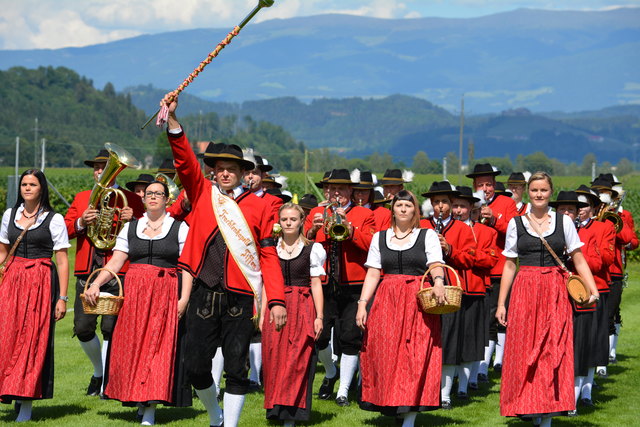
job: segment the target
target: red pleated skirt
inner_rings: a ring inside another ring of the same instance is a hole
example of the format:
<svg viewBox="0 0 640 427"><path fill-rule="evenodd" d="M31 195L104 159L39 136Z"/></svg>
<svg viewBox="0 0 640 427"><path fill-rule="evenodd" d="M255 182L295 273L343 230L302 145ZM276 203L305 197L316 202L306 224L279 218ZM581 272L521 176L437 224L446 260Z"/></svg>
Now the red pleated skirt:
<svg viewBox="0 0 640 427"><path fill-rule="evenodd" d="M536 267L522 266L518 271L511 290L510 303L507 315L507 327L500 396L501 415L506 416L541 415L552 415L575 409L574 392L574 366L572 310L565 283L565 276L558 267Z"/></svg>
<svg viewBox="0 0 640 427"><path fill-rule="evenodd" d="M288 286L285 289L285 300L287 311L287 323L280 332L276 331L274 325L269 323L270 310L266 311L262 332L262 344L264 395L264 408L268 410L280 406L309 409L309 375L314 348L314 322L316 314L310 287Z"/></svg>
<svg viewBox="0 0 640 427"><path fill-rule="evenodd" d="M178 292L178 276L175 268L161 268L146 264L131 264L127 273L125 281L125 299L119 314L110 345L108 379L105 396L124 402L153 402L172 403L178 324L177 310Z"/></svg>
<svg viewBox="0 0 640 427"><path fill-rule="evenodd" d="M385 275L376 292L374 301L368 315L360 358L362 378L362 402L385 413L384 407L408 407L407 410L428 410L440 407L440 388L442 361L441 330L439 315L428 315L419 310L416 295L420 288L420 277L404 275Z"/></svg>
<svg viewBox="0 0 640 427"><path fill-rule="evenodd" d="M43 396L43 375L46 369L44 361L48 360L52 363L52 340L52 263L50 259L30 259L14 257L9 264L0 287L0 311L2 318L0 325L0 397L38 399L51 396Z"/></svg>

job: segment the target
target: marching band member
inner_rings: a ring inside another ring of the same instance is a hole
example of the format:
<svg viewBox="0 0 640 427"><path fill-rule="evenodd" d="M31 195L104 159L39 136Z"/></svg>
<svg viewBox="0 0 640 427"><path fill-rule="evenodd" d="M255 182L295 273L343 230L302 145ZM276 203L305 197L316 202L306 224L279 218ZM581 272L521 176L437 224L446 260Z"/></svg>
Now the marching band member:
<svg viewBox="0 0 640 427"><path fill-rule="evenodd" d="M104 266L111 258L113 254L112 250L103 250L96 248L92 241L86 235L87 227L96 222L100 210L89 206L92 189L77 193L65 216L65 221L69 239L77 238L77 244L74 275L76 276L76 296L74 306L74 334L78 337L81 347L91 362L94 370L87 391L87 395L96 396L100 394L102 386L103 373L108 347L108 343L111 337L117 316L106 315L101 317L100 327L103 337L102 350L100 341L95 333L98 315L84 314L81 298L78 296L83 293L86 280L93 270ZM119 219L126 221L140 217L145 213L141 198L134 193L121 188L125 196L129 207L122 207L122 201L118 198L118 207L122 208ZM107 163L109 156L109 151L102 149L95 158L84 162L87 166L92 167L94 180L98 181ZM103 287L103 291L117 295L119 290L117 283L114 279ZM129 266L126 262L119 274L122 280ZM107 186L118 188L114 178Z"/></svg>
<svg viewBox="0 0 640 427"><path fill-rule="evenodd" d="M375 228L375 222L373 214L369 209L354 205L351 201L353 183L347 169L334 169L323 184L328 194L328 200L333 206L319 206L313 209L305 222L306 237L324 245L328 259L327 284L323 286L324 296L323 332L317 342L319 360L324 365L326 374L318 394L319 399L327 400L332 397L334 386L339 377L340 383L335 402L340 406L349 406L348 393L351 381L358 366L358 356L362 342L362 334L355 322L355 318L366 270L364 266L367 254ZM340 218L348 236L345 240L340 241L328 234L329 230L325 230L325 212L332 211L336 211L330 214ZM339 341L342 353L339 371L332 360L332 349L330 345L331 331L336 322L340 322Z"/></svg>
<svg viewBox="0 0 640 427"><path fill-rule="evenodd" d="M476 245L475 257L473 267L469 270L464 270L464 282L466 287L465 291L469 298L481 296L483 300L482 314L484 318L482 321L484 326L481 330L476 330L477 335L472 335L473 329L465 331L465 338L482 340L482 350L483 356L485 347L488 341L488 314L489 306L486 299L486 291L490 286L490 271L498 261L497 232L492 228L471 220L471 213L474 205L481 200L473 196L471 187L459 186L455 188L460 193L452 199L452 213L455 218L469 226ZM479 374L483 374L482 380L487 382L487 370L480 371L481 360L472 363L468 388L477 390ZM464 389L458 391L467 392Z"/></svg>
<svg viewBox="0 0 640 427"><path fill-rule="evenodd" d="M254 329L254 299L259 300L263 280L270 310L270 321L279 331L286 322L283 280L272 235L273 221L269 205L262 199L244 189L241 182L244 171L255 169L255 164L245 160L239 147L222 143L215 144L211 153L205 154L204 162L214 169L215 185L201 175L198 162L176 116L177 101L170 92L160 103L168 107L168 137L173 153L178 174L192 205L192 222L198 225L190 230L178 265L191 274L195 279L186 315L187 329L185 364L190 381L209 414L211 425L234 427L238 424L249 382L245 363ZM216 388L211 374L212 360L218 346L222 347L226 377L226 391L224 395L224 417L218 405Z"/></svg>
<svg viewBox="0 0 640 427"><path fill-rule="evenodd" d="M368 270L359 301L356 322L365 332L361 356L362 374L362 409L380 412L387 416L403 416L403 426L413 426L418 412L438 409L440 404L440 383L442 354L440 316L425 314L419 310L416 298L423 274L431 264L443 262L439 239L433 230L421 229L419 205L414 195L406 190L402 190L394 196L392 204L393 215L391 228L376 233L372 240L366 263ZM434 284L433 292L439 303L446 303L443 267L436 267L431 272ZM376 293L368 315L366 307ZM381 283L381 269L385 274Z"/></svg>
<svg viewBox="0 0 640 427"><path fill-rule="evenodd" d="M374 207L375 197L375 193L374 188L376 184L375 176L370 171L364 171L360 172L357 168L351 174L351 180L357 184L353 184L353 193L352 197L353 201L356 205L365 207L373 211L376 225L376 230L379 231L388 229L391 222L391 214L390 210L384 207Z"/></svg>
<svg viewBox="0 0 640 427"><path fill-rule="evenodd" d="M0 329L0 364L2 371L0 378L0 402L7 403L16 400L15 407L18 413L16 421L22 422L31 420L33 400L53 398L54 373L53 354L55 322L65 317L69 271L67 250L70 246L63 217L53 211L49 199L47 179L41 170L29 169L22 173L19 182L19 192L14 207L5 211L0 228L0 308L3 318L3 325ZM55 253L56 264L50 260Z"/></svg>
<svg viewBox="0 0 640 427"><path fill-rule="evenodd" d="M526 188L527 181L531 174L528 172L512 172L507 181L507 189L512 193L511 197L514 201L516 205L516 213L518 216L523 215L527 212L529 204L523 201Z"/></svg>
<svg viewBox="0 0 640 427"><path fill-rule="evenodd" d="M118 400L128 406L136 404L144 408L142 415L142 425L155 425L155 411L157 403L174 406L191 406L191 389L185 387L185 382L181 351L183 346L184 322L180 321L186 310L190 295L192 278L185 272L181 287L178 275L177 263L189 229L186 223L174 220L166 211L169 189L165 183L154 181L146 186L144 199L146 214L140 219L127 223L119 233L113 256L104 267L117 273L128 259L130 265L125 281L126 294L112 338L106 387L104 393L106 397ZM100 286L111 280L111 271L101 271L85 293L85 300L94 306L100 293Z"/></svg>
<svg viewBox="0 0 640 427"><path fill-rule="evenodd" d="M173 218L178 221L184 221L188 223L187 217L191 211L191 206L184 190L182 188L176 200L171 205L167 207L167 211L171 216ZM175 181L176 171L173 161L173 159L164 159L158 169L156 173L159 174L161 173L165 175L170 179Z"/></svg>
<svg viewBox="0 0 640 427"><path fill-rule="evenodd" d="M504 248L506 232L508 223L517 214L515 202L506 196L495 194L496 182L495 177L502 173L488 163L475 165L473 172L465 176L473 179L473 185L474 191L483 191L486 203L481 209L481 218L480 222L493 228L498 232L497 244L500 249ZM495 347L494 371L500 372L502 365L502 359L504 348L505 328L494 320L497 307L497 300L499 292L500 280L505 261L505 257L500 252L498 256L499 260L491 271L491 289L487 292L491 302L490 314L491 320L489 333L490 339L484 362L488 365Z"/></svg>
<svg viewBox="0 0 640 427"><path fill-rule="evenodd" d="M127 182L125 185L126 188L137 195L142 199L144 199L144 193L146 186L150 183L154 181L154 176L149 174L140 174L135 180Z"/></svg>
<svg viewBox="0 0 640 427"><path fill-rule="evenodd" d="M300 199L298 203L299 206L303 209L305 216L309 215L310 211L314 208L318 206L318 202L317 197L313 194L307 193L309 194L304 194Z"/></svg>
<svg viewBox="0 0 640 427"><path fill-rule="evenodd" d="M545 172L537 172L531 176L527 187L532 210L528 215L516 217L509 221L504 253L506 260L502 277L496 317L503 326L508 326L500 395L501 415L540 418L540 425L549 426L553 416L575 409L574 392L572 310L565 284L566 276L549 251L542 245L540 236L544 236L556 254L567 252L571 257L576 269L585 281L591 293L589 304L597 302L599 295L588 266L580 249L582 245L574 225L567 216L549 212L549 202L554 189L550 178ZM509 312L504 304L511 289ZM520 267L516 275L516 260Z"/></svg>
<svg viewBox="0 0 640 427"><path fill-rule="evenodd" d="M309 420L311 410L312 388L316 362L314 355L314 342L318 339L323 328L323 294L320 276L325 275L323 266L327 255L321 244L311 242L305 238L303 232L304 214L300 206L286 202L279 210L279 222L282 232L277 245L278 254L285 282L285 296L288 313L288 324L278 334L271 325L262 325L264 369L264 385L265 397L264 406L267 411L267 419L284 421L286 425L293 425L295 421L305 421Z"/></svg>
<svg viewBox="0 0 640 427"><path fill-rule="evenodd" d="M404 184L412 181L413 176L413 172L405 170L404 172L399 169L387 169L384 174L380 182L384 190L384 194L385 198L392 199L394 195L404 188Z"/></svg>
<svg viewBox="0 0 640 427"><path fill-rule="evenodd" d="M459 192L447 181L433 182L428 192L421 195L430 198L434 211L434 218L422 220L420 224L422 228L434 229L439 239L445 263L456 269L464 291L461 309L453 313L441 315L443 360L441 388L441 403L443 409L452 409L450 394L456 369L460 365L458 398L467 399L467 389L472 363L482 359L484 352L484 333L483 298L471 295L465 281L465 271L473 267L476 254L476 247L470 227L452 217L452 199L458 196ZM455 282L448 272L445 272L450 284Z"/></svg>

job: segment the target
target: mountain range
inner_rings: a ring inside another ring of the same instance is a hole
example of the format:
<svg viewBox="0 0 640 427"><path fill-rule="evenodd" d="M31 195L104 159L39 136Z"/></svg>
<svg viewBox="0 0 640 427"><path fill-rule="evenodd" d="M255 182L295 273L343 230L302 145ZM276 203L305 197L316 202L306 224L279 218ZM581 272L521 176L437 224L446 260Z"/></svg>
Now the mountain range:
<svg viewBox="0 0 640 427"><path fill-rule="evenodd" d="M335 99L355 97L376 99L395 94L403 94L427 100L433 105L456 112L464 95L468 113L479 114L524 107L532 111L581 111L640 102L640 8L620 8L595 12L571 11L551 11L524 9L476 18L456 19L435 18L381 19L341 15L323 15L250 23L185 91L206 100L240 103L244 101L294 97L306 103L325 98ZM64 66L90 78L98 88L110 81L117 90L144 85L171 91L184 79L230 30L217 28L145 35L103 44L77 48L0 51L0 70L12 67Z"/></svg>

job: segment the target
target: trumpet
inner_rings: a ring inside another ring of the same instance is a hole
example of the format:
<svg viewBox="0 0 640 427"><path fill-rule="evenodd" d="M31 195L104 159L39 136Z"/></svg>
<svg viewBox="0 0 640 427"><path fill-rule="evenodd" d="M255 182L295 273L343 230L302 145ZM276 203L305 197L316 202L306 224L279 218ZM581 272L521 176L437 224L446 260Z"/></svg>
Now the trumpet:
<svg viewBox="0 0 640 427"><path fill-rule="evenodd" d="M111 143L106 143L105 148L109 153L109 158L99 178L92 190L89 201L89 207L99 211L95 222L88 225L87 230L87 236L96 248L105 250L112 249L115 245L118 234L124 225L124 221L120 219L121 207L127 207L128 203L125 195L122 190L109 187L109 183L113 181L118 174L127 167L139 168L140 164L134 157L121 147Z"/></svg>
<svg viewBox="0 0 640 427"><path fill-rule="evenodd" d="M158 173L154 176L155 180L166 184L169 191L167 205L166 203L167 207L171 206L177 199L180 193L180 189L176 181L170 178L166 175L162 173Z"/></svg>
<svg viewBox="0 0 640 427"><path fill-rule="evenodd" d="M350 235L349 229L343 222L341 216L337 214L337 210L338 204L334 202L326 206L323 213L324 233L332 240L338 242L346 240Z"/></svg>

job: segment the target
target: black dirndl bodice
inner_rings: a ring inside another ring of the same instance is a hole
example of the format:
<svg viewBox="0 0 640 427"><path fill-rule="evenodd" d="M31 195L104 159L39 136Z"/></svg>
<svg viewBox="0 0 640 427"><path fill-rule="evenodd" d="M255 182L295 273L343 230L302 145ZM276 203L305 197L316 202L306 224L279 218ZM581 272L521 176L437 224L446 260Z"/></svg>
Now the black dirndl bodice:
<svg viewBox="0 0 640 427"><path fill-rule="evenodd" d="M427 268L427 257L425 251L425 239L426 229L421 229L416 241L412 247L402 250L393 250L388 248L386 242L386 234L388 230L381 231L379 234L379 244L382 269L385 274L395 274L421 276L424 274Z"/></svg>
<svg viewBox="0 0 640 427"><path fill-rule="evenodd" d="M280 258L281 269L284 277L285 286L295 286L310 287L310 257L312 249L312 244L308 245L304 246L299 255L294 258L286 260Z"/></svg>
<svg viewBox="0 0 640 427"><path fill-rule="evenodd" d="M138 220L135 220L130 223L127 236L129 247L129 258L130 264L146 264L164 268L173 268L177 266L179 255L179 233L180 221L174 221L167 235L160 239L142 239L138 237L136 232Z"/></svg>
<svg viewBox="0 0 640 427"><path fill-rule="evenodd" d="M53 254L54 243L49 227L52 219L55 214L53 211L49 211L46 218L39 226L30 228L26 233L16 249L14 255L18 257L30 259L51 258ZM8 228L9 245L12 246L23 231L15 225L15 217L18 210L14 208L11 213Z"/></svg>

